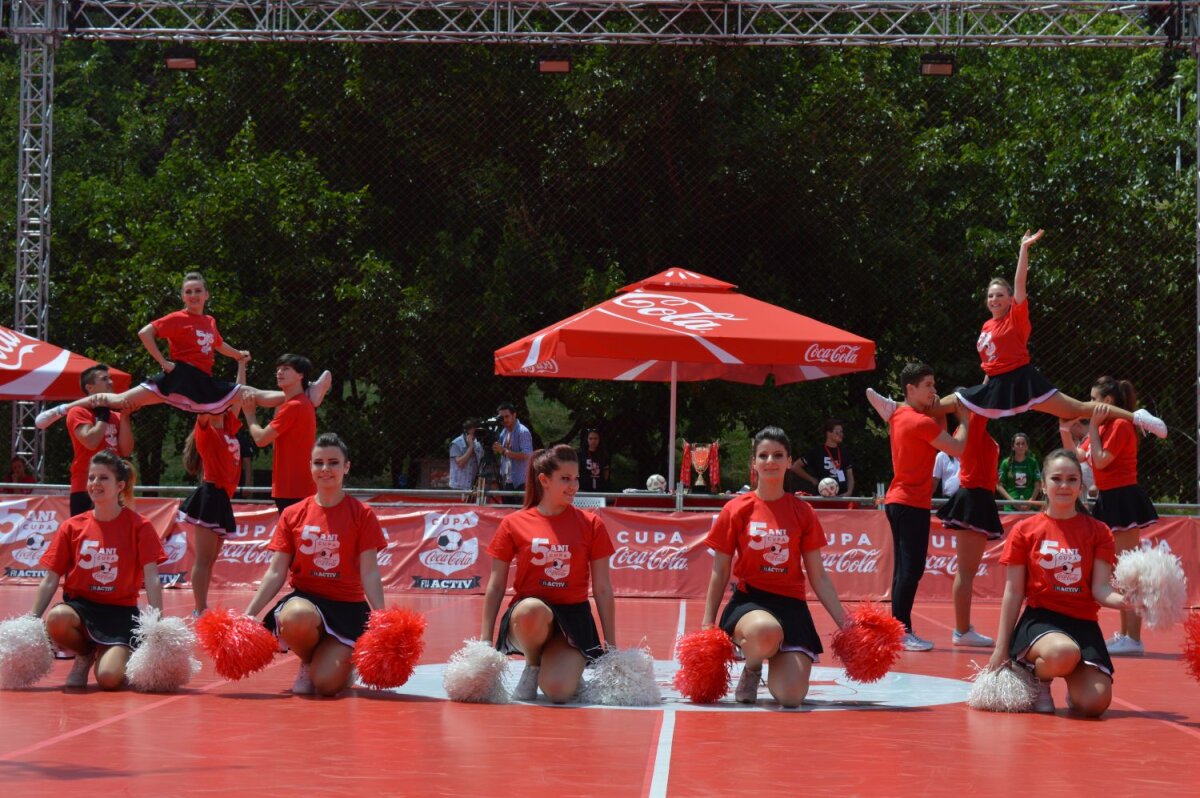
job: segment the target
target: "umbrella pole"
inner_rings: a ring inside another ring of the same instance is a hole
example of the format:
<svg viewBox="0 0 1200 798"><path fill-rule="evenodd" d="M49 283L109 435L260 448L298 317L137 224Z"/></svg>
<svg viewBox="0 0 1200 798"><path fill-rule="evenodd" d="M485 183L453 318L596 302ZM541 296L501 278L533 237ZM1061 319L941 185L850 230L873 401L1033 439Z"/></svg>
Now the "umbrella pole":
<svg viewBox="0 0 1200 798"><path fill-rule="evenodd" d="M668 460L668 490L674 494L676 480L675 455L676 421L677 389L677 362L671 362L671 371L669 417Z"/></svg>

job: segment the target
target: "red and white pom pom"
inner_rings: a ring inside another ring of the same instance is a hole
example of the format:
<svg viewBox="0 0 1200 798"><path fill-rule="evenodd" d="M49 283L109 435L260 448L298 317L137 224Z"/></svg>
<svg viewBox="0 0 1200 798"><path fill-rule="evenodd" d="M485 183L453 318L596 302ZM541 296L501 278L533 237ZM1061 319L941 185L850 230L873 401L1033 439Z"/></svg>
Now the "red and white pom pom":
<svg viewBox="0 0 1200 798"><path fill-rule="evenodd" d="M977 710L996 712L1027 712L1031 710L1036 700L1038 688L1035 678L1025 668L1006 665L991 672L977 667L977 671L972 678L974 682L967 699L968 706Z"/></svg>
<svg viewBox="0 0 1200 798"><path fill-rule="evenodd" d="M134 628L134 638L139 642L126 665L126 676L133 690L144 692L175 692L188 683L200 669L200 663L192 654L197 636L182 617L161 617L159 610L148 606L140 612Z"/></svg>
<svg viewBox="0 0 1200 798"><path fill-rule="evenodd" d="M648 649L638 647L622 649L612 647L592 663L589 676L580 687L580 702L611 706L652 706L661 703L661 694L655 677L653 657Z"/></svg>
<svg viewBox="0 0 1200 798"><path fill-rule="evenodd" d="M717 702L728 692L732 676L731 670L734 659L734 645L729 636L719 628L713 627L684 634L677 640L675 653L679 666L673 680L676 688L693 703L704 704Z"/></svg>
<svg viewBox="0 0 1200 798"><path fill-rule="evenodd" d="M273 634L254 618L230 609L210 609L196 620L195 631L201 647L213 660L216 672L223 678L233 681L241 679L268 666L280 648Z"/></svg>
<svg viewBox="0 0 1200 798"><path fill-rule="evenodd" d="M1187 588L1186 577L1178 557L1159 547L1129 549L1119 555L1114 573L1114 580L1118 589L1150 629L1159 629L1169 627L1181 621L1187 613Z"/></svg>
<svg viewBox="0 0 1200 798"><path fill-rule="evenodd" d="M29 687L45 676L52 668L54 661L53 651L42 619L31 615L23 615L0 623L0 689L10 690Z"/></svg>
<svg viewBox="0 0 1200 798"><path fill-rule="evenodd" d="M426 619L422 614L406 608L395 607L371 612L366 631L356 641L352 658L362 684L379 689L387 689L401 686L409 680L424 648L423 636L426 626Z"/></svg>
<svg viewBox="0 0 1200 798"><path fill-rule="evenodd" d="M902 639L905 633L904 625L879 605L867 602L847 612L845 625L833 634L832 647L834 655L841 660L848 677L862 683L871 683L882 679L898 662L902 649Z"/></svg>
<svg viewBox="0 0 1200 798"><path fill-rule="evenodd" d="M509 702L509 694L504 685L504 679L509 669L509 659L485 640L472 639L466 641L464 646L451 656L443 675L443 685L450 700L458 702L499 704Z"/></svg>
<svg viewBox="0 0 1200 798"><path fill-rule="evenodd" d="M1184 630L1183 655L1184 663L1190 676L1200 682L1200 612L1190 612L1182 625Z"/></svg>

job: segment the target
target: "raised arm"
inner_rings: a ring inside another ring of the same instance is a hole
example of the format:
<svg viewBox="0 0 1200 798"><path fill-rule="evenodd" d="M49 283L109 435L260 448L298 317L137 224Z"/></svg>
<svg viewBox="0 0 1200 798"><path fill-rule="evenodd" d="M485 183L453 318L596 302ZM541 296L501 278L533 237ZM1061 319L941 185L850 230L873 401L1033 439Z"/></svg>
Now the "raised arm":
<svg viewBox="0 0 1200 798"><path fill-rule="evenodd" d="M1040 229L1035 233L1031 233L1027 229L1022 239L1013 285L1014 292L1013 297L1015 303L1023 303L1027 296L1026 286L1029 261L1029 248L1042 237L1044 230Z"/></svg>

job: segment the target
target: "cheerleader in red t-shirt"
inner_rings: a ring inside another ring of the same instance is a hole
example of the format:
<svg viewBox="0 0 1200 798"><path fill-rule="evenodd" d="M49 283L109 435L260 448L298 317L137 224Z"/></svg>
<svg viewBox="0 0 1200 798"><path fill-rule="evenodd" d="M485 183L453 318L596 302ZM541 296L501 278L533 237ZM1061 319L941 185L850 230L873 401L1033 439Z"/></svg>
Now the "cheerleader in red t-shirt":
<svg viewBox="0 0 1200 798"><path fill-rule="evenodd" d="M1114 406L1127 409L1136 405L1136 394L1130 382L1106 376L1098 379L1091 389L1091 395L1096 404L1087 436L1076 450L1077 455L1091 464L1098 495L1093 512L1094 516L1109 526L1113 533L1117 555L1141 545L1140 530L1158 521L1158 515L1150 499L1138 483L1137 463L1138 437L1131 423L1119 418L1112 418L1110 411ZM1141 618L1135 612L1127 610L1121 613L1121 628L1107 642L1108 652L1114 656L1140 656L1144 654L1144 646L1141 640ZM1073 446L1074 441L1068 423L1059 426L1065 447Z"/></svg>
<svg viewBox="0 0 1200 798"><path fill-rule="evenodd" d="M1065 419L1081 418L1091 415L1096 403L1079 401L1058 390L1032 366L1028 346L1031 329L1026 288L1030 247L1042 237L1043 230L1034 233L1026 232L1022 239L1017 267L1012 286L1003 278L993 278L987 287L986 304L993 317L985 322L977 342L985 383L941 399L939 413L953 412L956 398L977 414L993 419L1017 415L1031 409ZM1112 416L1132 422L1141 430L1163 438L1167 437L1167 425L1144 409L1113 408ZM868 398L872 406L886 421L897 406L895 401L867 389Z"/></svg>
<svg viewBox="0 0 1200 798"><path fill-rule="evenodd" d="M134 644L133 632L139 610L137 596L144 585L149 605L162 610L162 593L157 566L167 558L153 525L131 509L135 476L131 465L107 450L94 455L88 470L87 490L95 508L66 520L58 529L39 563L48 570L37 591L32 613L39 618L52 600L61 580L63 584L62 602L51 608L46 618L47 632L58 648L76 654L74 665L66 680L66 687L82 688L87 686L88 674L94 664L97 683L103 690L114 690L124 686L126 669Z"/></svg>
<svg viewBox="0 0 1200 798"><path fill-rule="evenodd" d="M371 609L383 609L385 602L376 554L387 545L375 514L365 505L344 492L343 481L350 464L346 445L337 434L325 433L317 439L311 453L311 469L318 493L287 508L280 516L267 549L275 552L259 589L245 612L255 617L278 592L287 578L293 590L271 608L262 622L277 635L283 648L293 650L302 662L291 692L332 696L349 686L352 672L351 657L356 640L363 634Z"/></svg>
<svg viewBox="0 0 1200 798"><path fill-rule="evenodd" d="M214 318L204 313L209 296L205 280L198 272L186 274L180 291L185 308L153 321L139 331L139 338L145 348L163 370L155 377L121 394L96 393L70 403L55 406L39 413L34 422L39 429L47 428L75 407L107 407L132 411L143 406L165 403L190 413L223 413L241 394L243 399L253 399L258 406L273 407L283 404L284 396L280 391L265 391L216 379L212 375L216 352L245 364L250 358L250 352L233 348L220 335ZM308 389L313 406L319 406L333 379L327 370ZM171 359L163 356L156 338L168 340Z"/></svg>
<svg viewBox="0 0 1200 798"><path fill-rule="evenodd" d="M956 623L952 638L955 646L991 647L995 640L977 632L970 622L973 582L987 542L1002 537L1003 529L995 501L998 477L999 445L987 432L987 419L971 413L964 450L960 459L959 486L955 493L937 512L945 528L955 529L957 570L952 591Z"/></svg>
<svg viewBox="0 0 1200 798"><path fill-rule="evenodd" d="M503 653L523 654L527 664L511 697L520 701L535 701L538 688L554 703L565 703L576 694L586 663L604 652L588 600L590 585L607 645L615 644L615 605L609 573L609 558L615 550L603 523L594 515L572 506L580 484L578 456L572 447L562 444L534 452L530 459L523 509L503 518L486 552L494 559L484 601L480 638L491 641L511 562L515 560L514 597L501 619L494 646Z"/></svg>
<svg viewBox="0 0 1200 798"><path fill-rule="evenodd" d="M1124 597L1111 586L1115 558L1112 534L1106 525L1088 515L1079 501L1082 488L1082 470L1073 452L1059 448L1048 455L1042 467L1047 496L1045 511L1017 523L1010 532L1001 561L1008 568L995 649L988 666L989 671L1004 666L1011 660L1031 670L1040 681L1034 712L1055 712L1050 686L1053 677L1064 677L1068 691L1068 706L1089 717L1100 716L1111 703L1113 666L1097 621L1099 607L1126 609Z"/></svg>
<svg viewBox="0 0 1200 798"><path fill-rule="evenodd" d="M808 692L810 672L823 648L806 601L805 571L813 590L838 627L844 625L844 611L822 565L821 548L826 542L821 526L811 506L784 490L784 480L792 465L790 441L782 429L767 426L754 437L753 467L757 477L757 488L726 503L704 541L713 550L714 562L701 626L708 628L716 622L719 604L729 584L731 569L737 584L720 617L719 625L740 648L746 662L734 694L738 703L756 703L764 661L768 663L767 686L772 696L784 707L798 707Z"/></svg>

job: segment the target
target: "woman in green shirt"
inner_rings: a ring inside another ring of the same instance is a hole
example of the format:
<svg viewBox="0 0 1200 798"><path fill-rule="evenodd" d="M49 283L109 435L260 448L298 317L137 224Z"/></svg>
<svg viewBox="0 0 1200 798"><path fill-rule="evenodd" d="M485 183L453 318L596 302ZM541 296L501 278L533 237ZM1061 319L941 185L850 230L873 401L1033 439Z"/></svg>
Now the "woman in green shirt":
<svg viewBox="0 0 1200 798"><path fill-rule="evenodd" d="M1026 501L1030 503L1009 505L1012 510L1027 510L1035 508L1033 504L1041 497L1041 472L1035 457L1030 456L1028 436L1022 432L1013 436L1011 455L1000 462L997 492L1000 498Z"/></svg>

